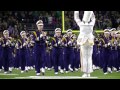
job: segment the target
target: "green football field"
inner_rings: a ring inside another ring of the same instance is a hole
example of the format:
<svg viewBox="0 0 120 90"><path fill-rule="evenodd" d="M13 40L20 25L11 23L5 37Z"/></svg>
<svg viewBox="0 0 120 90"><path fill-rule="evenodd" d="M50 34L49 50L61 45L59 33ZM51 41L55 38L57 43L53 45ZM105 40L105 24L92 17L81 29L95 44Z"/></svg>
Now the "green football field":
<svg viewBox="0 0 120 90"><path fill-rule="evenodd" d="M46 72L44 76L43 75L37 76L36 75L35 71L33 70L31 70L27 72L21 73L20 70L13 69L13 72L10 74L4 74L4 73L2 70L0 73L0 79L85 79L81 77L83 73L79 70L78 72L76 71L67 73L66 75L66 73L62 74L60 73L57 75L55 75L53 70L50 71L46 70ZM120 72L115 72L115 71L111 73L109 73L106 75L103 74L102 70L95 70L91 75L90 79L120 79ZM89 79L88 77L87 79Z"/></svg>

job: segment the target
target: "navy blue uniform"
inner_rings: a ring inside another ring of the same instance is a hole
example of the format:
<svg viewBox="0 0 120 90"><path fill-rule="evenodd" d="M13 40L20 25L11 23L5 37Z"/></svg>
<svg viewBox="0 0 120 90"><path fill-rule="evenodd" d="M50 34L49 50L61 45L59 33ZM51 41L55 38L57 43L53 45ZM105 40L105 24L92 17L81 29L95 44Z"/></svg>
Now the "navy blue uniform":
<svg viewBox="0 0 120 90"><path fill-rule="evenodd" d="M15 42L12 40L10 41L12 41L11 44L9 57L10 59L9 63L9 67L14 67L15 60L14 55Z"/></svg>
<svg viewBox="0 0 120 90"><path fill-rule="evenodd" d="M20 58L21 56L20 60L21 70L24 71L25 69L27 58L27 46L28 45L24 46L23 45L27 40L22 38L21 41L22 43L22 47L20 49Z"/></svg>
<svg viewBox="0 0 120 90"><path fill-rule="evenodd" d="M9 59L10 53L10 42L8 45L7 43L9 39L3 38L3 44L2 42L3 48L3 58L4 56L3 61L4 70L5 72L9 71L9 65L10 57Z"/></svg>
<svg viewBox="0 0 120 90"><path fill-rule="evenodd" d="M50 55L52 54L50 54L51 52L52 47L51 49L52 45L51 47L50 37L48 37L46 44L46 55L45 53L46 65L45 66L49 68L52 68L52 64Z"/></svg>
<svg viewBox="0 0 120 90"><path fill-rule="evenodd" d="M55 72L58 72L58 66L60 66L62 70L63 68L64 70L63 57L63 43L61 42L60 44L58 43L61 39L62 41L62 36L60 37L54 37L52 43L53 48L52 51L53 58L54 64L54 68Z"/></svg>
<svg viewBox="0 0 120 90"><path fill-rule="evenodd" d="M19 38L16 43L17 44L19 45L15 47L17 48L16 49L15 62L15 68L19 68L21 66L20 61L21 60L20 57L21 59L20 52L20 47L22 44L21 40Z"/></svg>
<svg viewBox="0 0 120 90"><path fill-rule="evenodd" d="M75 47L74 49L75 53L74 51L75 55L75 60L74 58L75 62L75 66L74 64L75 68L77 68L77 69L81 67L79 67L80 65L80 48L79 47Z"/></svg>
<svg viewBox="0 0 120 90"><path fill-rule="evenodd" d="M118 56L117 43L117 39L116 38L112 38L111 43L112 43L111 48L111 57L112 61L111 59L112 63L112 66L116 68L118 72L119 68L118 63Z"/></svg>
<svg viewBox="0 0 120 90"><path fill-rule="evenodd" d="M118 48L117 46L118 54L118 67L120 67L120 39L116 40L118 41Z"/></svg>
<svg viewBox="0 0 120 90"><path fill-rule="evenodd" d="M108 43L109 43L109 38L104 37L105 44L104 47L104 55L103 68L103 72L106 73L107 72L108 62L108 61L110 58L109 59L110 53L110 47Z"/></svg>
<svg viewBox="0 0 120 90"><path fill-rule="evenodd" d="M72 40L72 38L70 37L66 37L66 41L64 49L64 56L65 68L67 72L68 70L68 66L70 65L73 70L74 67L74 61L75 55L74 50L73 46L74 47ZM71 43L67 43L70 41L71 41Z"/></svg>
<svg viewBox="0 0 120 90"><path fill-rule="evenodd" d="M3 52L2 41L0 41L0 69L2 69L3 63Z"/></svg>
<svg viewBox="0 0 120 90"><path fill-rule="evenodd" d="M99 66L98 61L99 54L98 51L98 44L99 42L97 38L93 41L95 42L93 48L93 56L92 54L93 65L97 66L95 67Z"/></svg>
<svg viewBox="0 0 120 90"><path fill-rule="evenodd" d="M35 33L34 31L34 36L35 46L34 50L35 58L35 68L38 74L39 72L40 74L40 68L43 68L41 67L45 68L45 53L46 49L45 46L46 44L45 43L46 37L45 36L41 38L40 39L40 34L41 36L42 32L36 31ZM38 38L39 38L39 40L35 40Z"/></svg>

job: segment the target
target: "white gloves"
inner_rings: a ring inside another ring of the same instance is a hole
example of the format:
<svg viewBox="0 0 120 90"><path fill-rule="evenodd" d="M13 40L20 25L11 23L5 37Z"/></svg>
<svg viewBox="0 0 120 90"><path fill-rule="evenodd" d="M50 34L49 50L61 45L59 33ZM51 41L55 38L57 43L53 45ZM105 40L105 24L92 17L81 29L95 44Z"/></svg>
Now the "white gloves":
<svg viewBox="0 0 120 90"><path fill-rule="evenodd" d="M23 47L27 45L26 43L23 43Z"/></svg>
<svg viewBox="0 0 120 90"><path fill-rule="evenodd" d="M110 41L108 44L109 47L110 43Z"/></svg>
<svg viewBox="0 0 120 90"><path fill-rule="evenodd" d="M107 47L107 44L105 44L105 47Z"/></svg>
<svg viewBox="0 0 120 90"><path fill-rule="evenodd" d="M64 45L67 47L67 44Z"/></svg>
<svg viewBox="0 0 120 90"><path fill-rule="evenodd" d="M57 46L57 42L56 44L53 45L56 46Z"/></svg>
<svg viewBox="0 0 120 90"><path fill-rule="evenodd" d="M40 38L44 37L43 36L43 34L40 34Z"/></svg>
<svg viewBox="0 0 120 90"><path fill-rule="evenodd" d="M60 41L57 43L60 44L62 42Z"/></svg>
<svg viewBox="0 0 120 90"><path fill-rule="evenodd" d="M4 47L5 47L5 44L1 45Z"/></svg>
<svg viewBox="0 0 120 90"><path fill-rule="evenodd" d="M37 37L36 40L39 41L39 37Z"/></svg>
<svg viewBox="0 0 120 90"><path fill-rule="evenodd" d="M73 42L69 41L68 44L69 45Z"/></svg>

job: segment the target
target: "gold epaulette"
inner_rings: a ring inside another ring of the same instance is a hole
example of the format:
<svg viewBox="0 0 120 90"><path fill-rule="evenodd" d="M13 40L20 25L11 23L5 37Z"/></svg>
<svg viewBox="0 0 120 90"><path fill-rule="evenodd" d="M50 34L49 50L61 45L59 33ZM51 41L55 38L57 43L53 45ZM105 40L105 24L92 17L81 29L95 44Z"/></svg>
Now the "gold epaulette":
<svg viewBox="0 0 120 90"><path fill-rule="evenodd" d="M18 41L18 43L19 41L21 45L22 43L22 42L19 38Z"/></svg>
<svg viewBox="0 0 120 90"><path fill-rule="evenodd" d="M33 33L34 35L37 39L37 34L34 30Z"/></svg>
<svg viewBox="0 0 120 90"><path fill-rule="evenodd" d="M113 38L112 37L111 43L113 44L115 39Z"/></svg>
<svg viewBox="0 0 120 90"><path fill-rule="evenodd" d="M104 39L100 38L100 41L101 39L104 44L105 44L105 43Z"/></svg>
<svg viewBox="0 0 120 90"><path fill-rule="evenodd" d="M67 39L64 37L63 36L62 41L66 41L67 43Z"/></svg>
<svg viewBox="0 0 120 90"><path fill-rule="evenodd" d="M1 37L1 42L5 43L4 42L4 38L2 37Z"/></svg>
<svg viewBox="0 0 120 90"><path fill-rule="evenodd" d="M52 41L53 39L55 43L56 41L54 37L53 37L52 36Z"/></svg>

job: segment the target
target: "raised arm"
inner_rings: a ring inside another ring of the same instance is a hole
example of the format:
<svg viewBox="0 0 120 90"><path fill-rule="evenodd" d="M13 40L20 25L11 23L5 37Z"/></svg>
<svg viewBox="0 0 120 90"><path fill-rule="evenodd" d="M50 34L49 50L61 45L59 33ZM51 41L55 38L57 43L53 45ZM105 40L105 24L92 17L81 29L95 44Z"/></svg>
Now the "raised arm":
<svg viewBox="0 0 120 90"><path fill-rule="evenodd" d="M92 25L95 25L96 17L95 19L94 11L91 17L91 21Z"/></svg>
<svg viewBox="0 0 120 90"><path fill-rule="evenodd" d="M74 19L78 26L80 25L81 21L79 17L79 11L74 11Z"/></svg>

